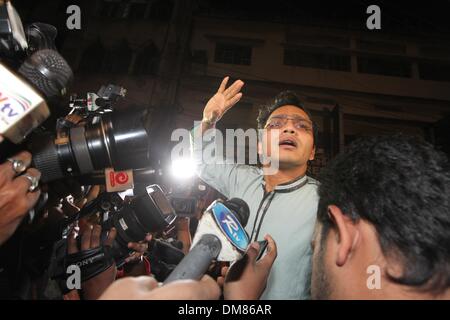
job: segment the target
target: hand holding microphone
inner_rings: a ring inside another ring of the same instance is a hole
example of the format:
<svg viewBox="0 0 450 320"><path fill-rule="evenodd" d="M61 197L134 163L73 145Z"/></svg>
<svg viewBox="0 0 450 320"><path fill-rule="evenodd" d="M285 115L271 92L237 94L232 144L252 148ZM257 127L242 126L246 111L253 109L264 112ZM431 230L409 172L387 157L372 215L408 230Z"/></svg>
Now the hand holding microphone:
<svg viewBox="0 0 450 320"><path fill-rule="evenodd" d="M240 258L244 253L248 246L249 242L248 236L244 229L249 217L249 209L247 204L242 199L235 198L225 201L216 200L210 205L203 215L198 225L197 231L194 237L192 247L190 251L176 267L164 282L166 284L176 280L190 279L197 280L207 271L209 266L214 260L223 261L234 261Z"/></svg>
<svg viewBox="0 0 450 320"><path fill-rule="evenodd" d="M222 268L221 275L217 280L218 284L223 287L224 300L258 300L266 287L268 277L273 264L277 256L277 248L275 243L271 236L267 235L264 237L267 241L267 253L259 260L259 253L263 250L258 242L253 242L249 247L245 255L229 267Z"/></svg>

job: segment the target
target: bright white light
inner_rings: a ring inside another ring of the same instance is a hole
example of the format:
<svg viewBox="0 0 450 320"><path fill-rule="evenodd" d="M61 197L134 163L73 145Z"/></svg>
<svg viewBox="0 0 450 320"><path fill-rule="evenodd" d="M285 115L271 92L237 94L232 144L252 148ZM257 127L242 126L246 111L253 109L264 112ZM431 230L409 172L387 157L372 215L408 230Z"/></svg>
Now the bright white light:
<svg viewBox="0 0 450 320"><path fill-rule="evenodd" d="M171 172L172 176L173 176L178 179L186 179L191 177L194 176L195 172L195 165L194 161L190 158L180 158L182 159L174 160L172 163Z"/></svg>

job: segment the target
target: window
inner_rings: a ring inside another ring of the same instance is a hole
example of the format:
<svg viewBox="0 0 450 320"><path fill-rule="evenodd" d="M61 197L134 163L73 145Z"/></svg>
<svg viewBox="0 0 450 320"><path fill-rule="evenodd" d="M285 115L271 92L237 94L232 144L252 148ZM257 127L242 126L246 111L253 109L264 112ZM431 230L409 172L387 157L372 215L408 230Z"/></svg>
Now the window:
<svg viewBox="0 0 450 320"><path fill-rule="evenodd" d="M104 0L102 4L101 9L99 12L99 15L111 18L122 18L126 7L126 3L122 3L118 0Z"/></svg>
<svg viewBox="0 0 450 320"><path fill-rule="evenodd" d="M401 59L388 57L374 57L358 56L358 72L363 73L381 75L389 76L406 77L411 77L411 63L407 61Z"/></svg>
<svg viewBox="0 0 450 320"><path fill-rule="evenodd" d="M161 0L154 2L151 7L149 17L147 17L151 20L168 21L172 17L172 13L174 6L174 2L171 0Z"/></svg>
<svg viewBox="0 0 450 320"><path fill-rule="evenodd" d="M141 1L143 2L134 2L130 3L129 7L128 18L133 19L141 19L145 17L146 12L148 4L146 1Z"/></svg>
<svg viewBox="0 0 450 320"><path fill-rule="evenodd" d="M350 47L350 39L346 37L331 35L311 34L288 32L286 35L286 42L293 45L302 45L314 47L333 48L340 48L344 49Z"/></svg>
<svg viewBox="0 0 450 320"><path fill-rule="evenodd" d="M442 59L448 59L450 56L450 47L440 46L441 47L431 46L421 46L420 49L420 54L425 57L435 58Z"/></svg>
<svg viewBox="0 0 450 320"><path fill-rule="evenodd" d="M379 41L357 40L356 44L358 49L365 52L375 52L379 53L392 54L401 55L406 53L406 49L405 45L397 43L385 42Z"/></svg>
<svg viewBox="0 0 450 320"><path fill-rule="evenodd" d="M251 63L252 47L250 46L230 44L221 43L217 43L215 51L215 62L228 64L245 65L250 65Z"/></svg>
<svg viewBox="0 0 450 320"><path fill-rule="evenodd" d="M443 62L419 62L419 66L420 78L426 80L442 81L446 81L450 82L450 62L445 63Z"/></svg>
<svg viewBox="0 0 450 320"><path fill-rule="evenodd" d="M287 65L322 69L342 71L351 71L351 59L350 55L342 54L336 54L321 52L317 52L306 50L299 48L285 48L284 53L284 64Z"/></svg>

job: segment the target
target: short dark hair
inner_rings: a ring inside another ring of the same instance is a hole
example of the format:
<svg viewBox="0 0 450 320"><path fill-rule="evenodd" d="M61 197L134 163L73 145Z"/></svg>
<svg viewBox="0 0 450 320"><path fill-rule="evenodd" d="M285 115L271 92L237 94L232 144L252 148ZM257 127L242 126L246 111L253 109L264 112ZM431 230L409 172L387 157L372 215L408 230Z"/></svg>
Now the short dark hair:
<svg viewBox="0 0 450 320"><path fill-rule="evenodd" d="M304 111L312 122L313 130L314 145L316 145L317 141L318 130L316 125L313 121L310 113L301 101L297 94L291 91L287 90L281 92L276 96L272 102L266 105L261 106L259 110L259 114L257 118L258 129L263 129L266 123L270 116L275 110L279 108L287 105L291 105L295 106Z"/></svg>
<svg viewBox="0 0 450 320"><path fill-rule="evenodd" d="M333 225L328 216L327 209L328 205L335 205L354 221L364 219L375 227L382 251L388 260L392 259L400 262L403 268L402 276L397 277L386 275L394 282L405 285L414 286L421 290L440 293L450 286L450 181L449 162L445 155L435 150L432 145L420 138L397 134L362 138L351 144L346 152L333 159L320 175L318 219L323 225L322 241Z"/></svg>

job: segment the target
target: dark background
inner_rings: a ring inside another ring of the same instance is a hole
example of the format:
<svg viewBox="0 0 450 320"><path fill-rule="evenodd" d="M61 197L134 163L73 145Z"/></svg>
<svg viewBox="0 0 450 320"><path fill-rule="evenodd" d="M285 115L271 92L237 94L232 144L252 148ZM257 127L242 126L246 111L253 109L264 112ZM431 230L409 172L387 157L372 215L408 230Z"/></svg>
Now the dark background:
<svg viewBox="0 0 450 320"><path fill-rule="evenodd" d="M179 127L190 128L195 120L199 120L205 103L225 75L245 80L244 99L221 120L220 128L254 128L258 108L282 90L289 89L296 91L310 109L319 127L318 156L312 167L315 174L332 157L357 137L372 134L400 132L422 136L450 155L450 1L413 2L409 1L249 1L155 0L23 1L15 0L14 4L25 24L36 21L49 23L58 27L57 47L75 71L75 80L70 91L84 95L87 91L96 92L102 84L112 83L124 86L129 92L117 108L148 108L161 126L152 130L155 136L154 151L163 159L170 154L169 141L172 130ZM81 7L81 30L70 30L66 27L67 7L75 3ZM368 30L366 9L373 3L381 8L381 30Z"/></svg>

